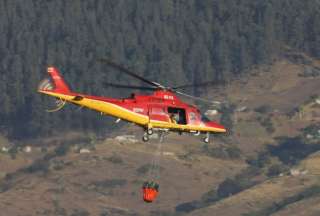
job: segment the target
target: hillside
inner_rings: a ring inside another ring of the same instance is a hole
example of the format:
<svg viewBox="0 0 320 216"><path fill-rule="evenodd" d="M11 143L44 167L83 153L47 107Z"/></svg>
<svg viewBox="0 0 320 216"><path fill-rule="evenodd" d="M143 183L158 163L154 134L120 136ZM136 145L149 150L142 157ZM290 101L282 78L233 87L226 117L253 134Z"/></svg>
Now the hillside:
<svg viewBox="0 0 320 216"><path fill-rule="evenodd" d="M272 66L261 67L253 72L254 76L232 82L226 89L220 89L226 93L221 97L226 97L236 105L232 118L234 134L232 140L241 149L242 153L248 156L247 162L253 166L265 171L258 172L258 178L253 176L255 183L244 188L234 195L210 204L203 205L208 206L192 212L188 215L240 215L244 216L267 215L319 215L318 203L319 195L319 153L305 159L310 153L318 151L320 134L314 139L312 131L316 128L320 129L319 124L320 104L315 101L319 96L318 92L320 84L320 76L309 76L307 72L312 68L318 68L319 61L310 59L307 55L300 55L301 59L308 60L308 65L285 60L276 61ZM270 175L271 169L276 167L276 175ZM290 166L285 168L278 165L280 159L281 163ZM240 107L246 107L245 111L238 111ZM216 89L213 94L219 95L220 91ZM267 173L272 178L262 178ZM302 142L300 137L307 140ZM320 132L315 131L315 135Z"/></svg>
<svg viewBox="0 0 320 216"><path fill-rule="evenodd" d="M112 140L107 140L95 146L95 150L90 153L75 153L71 150L65 155L54 155L47 164L41 160L35 161L30 165L11 173L1 183L0 205L3 210L3 214L10 215L40 215L70 215L82 212L87 212L91 215L101 215L105 214L118 215L149 215L151 211L173 211L176 204L199 198L213 184L217 184L227 176L232 176L246 165L241 161L235 162L198 155L188 159L183 159L183 155L187 154L186 149L197 148L198 144L182 146L182 142L176 143L165 143L164 156L161 162L162 171L160 181L161 193L156 204L146 204L142 201L141 188L143 181L147 180L147 167L151 163L153 154L152 152L155 148L154 144L134 143L122 143ZM23 158L29 157L27 153L19 153L15 160L7 159L12 163L18 163Z"/></svg>
<svg viewBox="0 0 320 216"><path fill-rule="evenodd" d="M0 0L0 93L0 132L7 135L12 139L20 139L51 136L57 133L74 130L88 132L103 133L108 128L112 128L110 123L92 111L83 110L76 112L73 106L66 107L65 112L50 114L43 111L50 106L50 100L36 93L37 85L46 75L46 66L53 65L60 69L73 90L84 93L117 97L127 97L131 92L105 86L103 82L126 84L139 84L134 81L101 64L96 60L105 57L128 67L145 77L168 86L187 84L197 84L207 81L214 81L220 84L246 74L254 67L264 64L269 64L280 55L287 46L314 57L319 57L320 49L319 31L320 7L318 0L271 0L259 1L255 0L241 1L227 0L223 1L199 0L180 1L164 0L149 1L145 0L111 0L107 1L101 0L74 1L64 0L54 1L14 0ZM198 95L201 90L191 89L193 94Z"/></svg>
<svg viewBox="0 0 320 216"><path fill-rule="evenodd" d="M320 175L319 162L320 158L319 153L311 156L307 159L302 161L300 165L294 168L297 170L303 170L308 171L304 174L294 174L277 177L267 180L262 183L219 202L209 207L192 212L190 215L213 215L212 212L216 215L237 216L272 215L303 215L302 212L306 215L316 215L319 211L319 203L315 202L319 200L320 194L319 173Z"/></svg>
<svg viewBox="0 0 320 216"><path fill-rule="evenodd" d="M146 215L279 215L316 215L318 210L319 190L319 138L319 126L320 105L315 101L320 96L316 94L320 85L319 67L320 62L304 54L299 54L301 61L292 61L292 56L298 56L294 51L288 51L285 56L268 65L257 67L245 76L230 81L229 85L208 89L207 98L224 101L223 107L219 108L221 114L212 117L229 125L232 132L227 136L216 136L210 145L203 144L198 137L171 135L165 138L163 158L161 162L160 195L154 204L145 204L141 199L141 184L148 176L148 169L156 148L156 139L147 144L140 142L141 132L136 127L128 125L113 133L106 139L101 139L92 134L72 134L65 137L59 137L17 143L13 145L6 139L1 140L1 146L6 146L9 150L2 149L0 156L1 161L0 204L3 214L8 215ZM125 134L137 136L132 140L122 141L116 136ZM24 145L32 148L30 153Z"/></svg>

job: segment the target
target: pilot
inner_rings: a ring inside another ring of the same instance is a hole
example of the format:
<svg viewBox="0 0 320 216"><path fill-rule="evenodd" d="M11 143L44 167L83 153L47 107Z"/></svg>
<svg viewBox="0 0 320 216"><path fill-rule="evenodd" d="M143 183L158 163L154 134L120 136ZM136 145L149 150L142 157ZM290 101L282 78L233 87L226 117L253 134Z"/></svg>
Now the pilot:
<svg viewBox="0 0 320 216"><path fill-rule="evenodd" d="M175 124L177 124L179 120L179 115L176 113L171 113L170 116L171 122Z"/></svg>

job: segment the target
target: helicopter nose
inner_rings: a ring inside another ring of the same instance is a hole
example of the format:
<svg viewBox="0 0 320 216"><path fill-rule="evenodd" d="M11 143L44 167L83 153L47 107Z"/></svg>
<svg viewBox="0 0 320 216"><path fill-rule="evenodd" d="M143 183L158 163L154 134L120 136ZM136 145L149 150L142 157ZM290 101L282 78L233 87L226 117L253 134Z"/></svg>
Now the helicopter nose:
<svg viewBox="0 0 320 216"><path fill-rule="evenodd" d="M223 126L215 122L207 122L206 125L207 127L211 127L217 129L222 131L220 132L226 132L226 128Z"/></svg>

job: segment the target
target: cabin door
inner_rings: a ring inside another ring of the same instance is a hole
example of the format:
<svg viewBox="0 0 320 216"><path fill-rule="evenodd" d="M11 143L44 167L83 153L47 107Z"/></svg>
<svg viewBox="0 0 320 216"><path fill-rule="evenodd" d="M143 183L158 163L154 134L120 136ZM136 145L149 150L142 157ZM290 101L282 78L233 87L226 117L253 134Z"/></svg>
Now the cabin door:
<svg viewBox="0 0 320 216"><path fill-rule="evenodd" d="M168 122L169 120L168 114L166 112L165 107L155 106L150 106L149 109L149 118L151 122L151 120L158 121Z"/></svg>
<svg viewBox="0 0 320 216"><path fill-rule="evenodd" d="M181 108L173 107L168 107L168 113L170 117L175 123L180 124L187 124L186 116L186 112L185 109Z"/></svg>

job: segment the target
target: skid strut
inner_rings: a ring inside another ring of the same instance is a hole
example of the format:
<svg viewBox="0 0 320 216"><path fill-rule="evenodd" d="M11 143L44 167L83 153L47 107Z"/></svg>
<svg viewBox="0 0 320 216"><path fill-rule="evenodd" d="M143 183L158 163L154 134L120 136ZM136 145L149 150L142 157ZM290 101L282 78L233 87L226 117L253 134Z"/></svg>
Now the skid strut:
<svg viewBox="0 0 320 216"><path fill-rule="evenodd" d="M206 135L203 140L204 140L205 143L209 143L210 141L210 132L207 132Z"/></svg>

